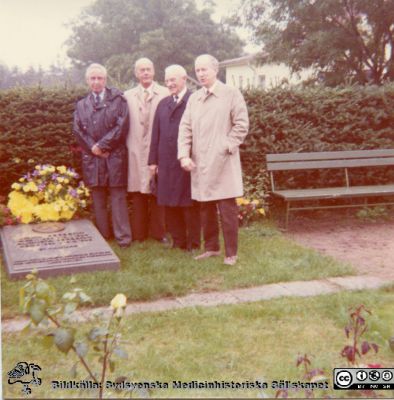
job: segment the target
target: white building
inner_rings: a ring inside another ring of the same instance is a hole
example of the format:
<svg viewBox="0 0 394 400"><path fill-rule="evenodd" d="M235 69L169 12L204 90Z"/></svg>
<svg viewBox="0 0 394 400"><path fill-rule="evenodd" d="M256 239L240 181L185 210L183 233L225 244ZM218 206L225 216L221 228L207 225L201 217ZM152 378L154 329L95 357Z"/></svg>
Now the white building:
<svg viewBox="0 0 394 400"><path fill-rule="evenodd" d="M258 54L252 54L233 59L225 60L219 63L221 68L225 68L226 74L226 83L237 88L242 89L254 88L259 89L268 89L279 86L283 84L297 84L309 78L311 78L313 74L312 70L305 70L298 74L292 74L289 67L284 64L263 63L259 64L258 61Z"/></svg>

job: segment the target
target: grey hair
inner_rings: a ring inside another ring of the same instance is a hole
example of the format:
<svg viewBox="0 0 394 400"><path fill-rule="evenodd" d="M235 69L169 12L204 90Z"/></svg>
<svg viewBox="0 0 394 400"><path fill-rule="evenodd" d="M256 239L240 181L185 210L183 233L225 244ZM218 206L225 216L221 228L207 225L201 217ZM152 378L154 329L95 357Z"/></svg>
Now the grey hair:
<svg viewBox="0 0 394 400"><path fill-rule="evenodd" d="M174 64L165 68L165 75L172 72L178 74L183 77L187 77L187 73L184 67L180 65L176 64Z"/></svg>
<svg viewBox="0 0 394 400"><path fill-rule="evenodd" d="M217 59L211 55L207 54L203 54L199 56L198 56L195 61L195 64L202 59L207 59L210 63L214 70L217 71L219 70L219 63Z"/></svg>
<svg viewBox="0 0 394 400"><path fill-rule="evenodd" d="M140 64L146 63L150 64L154 69L154 65L153 63L149 58L144 57L140 58L135 62L135 64L134 69L136 73L138 66L139 68Z"/></svg>
<svg viewBox="0 0 394 400"><path fill-rule="evenodd" d="M87 68L85 73L85 77L86 79L88 78L90 74L93 69L98 69L102 71L104 74L106 78L107 76L107 70L103 65L96 63L91 63Z"/></svg>

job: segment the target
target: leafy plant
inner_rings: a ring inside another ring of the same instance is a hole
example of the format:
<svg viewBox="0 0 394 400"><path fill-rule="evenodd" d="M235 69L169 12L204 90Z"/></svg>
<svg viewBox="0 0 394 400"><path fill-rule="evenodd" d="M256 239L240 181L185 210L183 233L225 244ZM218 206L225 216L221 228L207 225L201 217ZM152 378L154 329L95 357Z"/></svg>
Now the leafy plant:
<svg viewBox="0 0 394 400"><path fill-rule="evenodd" d="M387 219L388 217L388 213L386 207L382 206L378 206L374 207L365 207L358 211L356 215L362 220L371 221L371 222L375 222L380 219Z"/></svg>
<svg viewBox="0 0 394 400"><path fill-rule="evenodd" d="M364 305L360 305L355 308L349 310L349 322L344 329L347 339L350 339L350 343L344 346L340 354L347 360L349 367L383 368L380 363L368 364L361 363L362 357L372 350L376 353L378 352L378 344L361 339L367 330L366 315L372 314ZM312 382L327 381L328 374L323 370L318 368L311 369L311 358L306 354L297 357L296 366L304 368L303 379L306 382ZM289 398L291 393L290 390L285 388L277 391L275 395L276 398ZM366 397L374 398L377 397L373 390L359 390L358 393ZM308 388L304 393L304 398L314 398L315 394L313 390ZM354 397L354 392L348 392L349 397Z"/></svg>
<svg viewBox="0 0 394 400"><path fill-rule="evenodd" d="M357 360L372 350L376 353L378 352L378 345L374 343L371 343L365 340L361 342L363 336L367 330L367 326L365 316L365 314L372 314L364 305L360 305L353 310L350 310L349 321L348 325L345 328L345 333L347 338L352 342L344 347L341 352L342 357L346 358L350 366L357 366L360 364Z"/></svg>
<svg viewBox="0 0 394 400"><path fill-rule="evenodd" d="M79 305L91 303L91 298L80 288L75 287L66 293L57 301L56 289L36 276L38 272L34 271L26 276L27 282L20 290L20 305L21 311L29 315L30 321L27 328L32 324L37 325L42 324L47 327L47 333L43 338L43 345L48 348L54 347L64 354L68 354L70 350L74 352L79 362L88 375L88 379L95 383L98 390L98 398L102 399L105 386L105 381L108 371L114 372L116 358L128 359L128 354L120 345L121 336L119 329L127 302L126 297L122 294L117 294L110 303L111 311L109 321L106 322L101 314L96 315L96 321L100 324L92 328L85 337L79 337L77 329L71 326L71 321ZM93 353L100 372L95 372L87 360L89 353ZM72 368L71 373L75 379L78 361ZM75 283L73 277L70 282Z"/></svg>
<svg viewBox="0 0 394 400"><path fill-rule="evenodd" d="M325 376L325 372L321 369L311 369L311 362L310 357L306 354L297 357L296 363L296 367L303 367L304 371L303 378L304 382L308 382L313 383L321 381L326 381L327 377ZM281 397L285 398L289 397L289 389L279 389L274 396L277 398L281 398ZM314 398L314 391L309 388L304 388L304 398Z"/></svg>

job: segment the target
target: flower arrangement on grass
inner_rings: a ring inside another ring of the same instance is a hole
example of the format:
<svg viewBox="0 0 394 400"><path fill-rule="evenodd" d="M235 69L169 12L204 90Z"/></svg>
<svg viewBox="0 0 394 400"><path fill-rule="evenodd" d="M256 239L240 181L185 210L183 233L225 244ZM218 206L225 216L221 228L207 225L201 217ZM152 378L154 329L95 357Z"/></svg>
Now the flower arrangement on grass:
<svg viewBox="0 0 394 400"><path fill-rule="evenodd" d="M265 216L265 210L259 200L253 199L251 200L243 197L241 198L237 198L236 201L239 208L239 212L238 217L240 225L244 225L245 226L249 224L253 221L256 221Z"/></svg>
<svg viewBox="0 0 394 400"><path fill-rule="evenodd" d="M19 218L22 223L57 221L66 221L71 219L78 210L86 207L86 201L89 195L89 191L81 180L78 183L79 175L71 168L63 166L46 165L36 165L34 171L20 178L18 182L13 183L11 187L14 190L9 193L9 200L7 205L13 216Z"/></svg>

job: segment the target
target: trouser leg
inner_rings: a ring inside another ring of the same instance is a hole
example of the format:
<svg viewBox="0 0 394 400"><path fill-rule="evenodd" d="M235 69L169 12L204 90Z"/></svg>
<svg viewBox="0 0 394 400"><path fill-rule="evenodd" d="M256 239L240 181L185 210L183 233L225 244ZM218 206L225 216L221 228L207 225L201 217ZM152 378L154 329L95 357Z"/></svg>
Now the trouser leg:
<svg viewBox="0 0 394 400"><path fill-rule="evenodd" d="M131 227L133 240L141 241L147 239L148 235L149 207L148 206L149 202L148 195L137 192L132 192L131 195L132 206L131 221Z"/></svg>
<svg viewBox="0 0 394 400"><path fill-rule="evenodd" d="M96 223L97 228L103 237L108 240L110 237L110 231L108 215L107 200L108 193L107 192L107 188L103 187L93 187L91 190L93 202L93 206Z"/></svg>
<svg viewBox="0 0 394 400"><path fill-rule="evenodd" d="M129 220L129 215L127 206L126 193L126 188L122 187L115 187L110 189L111 201L112 221L115 239L116 239L119 245L126 245L130 244L132 238Z"/></svg>
<svg viewBox="0 0 394 400"><path fill-rule="evenodd" d="M193 205L189 207L183 207L183 213L186 226L187 238L187 248L190 250L196 249L200 249L201 243L201 224L200 209L200 205L197 201L193 201Z"/></svg>
<svg viewBox="0 0 394 400"><path fill-rule="evenodd" d="M207 202L200 202L202 230L203 228L204 245L205 251L216 251L220 250L219 239L219 231L217 211L216 201L211 201Z"/></svg>
<svg viewBox="0 0 394 400"><path fill-rule="evenodd" d="M218 206L220 215L225 247L225 251L226 257L228 257L237 255L238 243L238 207L235 198L229 198L231 199L218 200Z"/></svg>
<svg viewBox="0 0 394 400"><path fill-rule="evenodd" d="M151 195L146 195L149 196L149 233L151 237L157 240L162 240L165 236L166 232L165 219L165 207L157 205L157 200L155 196Z"/></svg>
<svg viewBox="0 0 394 400"><path fill-rule="evenodd" d="M167 226L168 231L169 231L173 241L173 247L185 249L187 248L186 233L186 227L183 214L182 207L165 207L165 214Z"/></svg>

